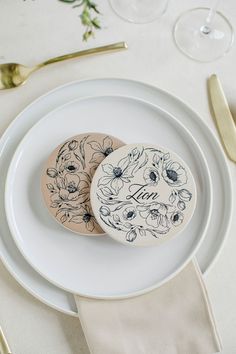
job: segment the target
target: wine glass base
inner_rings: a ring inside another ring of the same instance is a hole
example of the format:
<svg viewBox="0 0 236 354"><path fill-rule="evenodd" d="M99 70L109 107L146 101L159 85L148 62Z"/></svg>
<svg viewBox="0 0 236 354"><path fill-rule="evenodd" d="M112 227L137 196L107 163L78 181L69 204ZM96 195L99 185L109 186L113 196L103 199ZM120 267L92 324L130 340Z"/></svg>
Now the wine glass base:
<svg viewBox="0 0 236 354"><path fill-rule="evenodd" d="M120 17L126 21L139 24L143 24L151 22L162 16L166 10L168 4L168 0L148 0L144 1L136 0L110 0L110 4L115 13Z"/></svg>
<svg viewBox="0 0 236 354"><path fill-rule="evenodd" d="M233 28L229 21L219 12L216 12L211 24L206 24L206 19L209 13L210 9L206 8L195 8L197 9L192 9L180 15L175 24L173 33L176 45L184 54L193 59L202 62L211 62L225 55L231 49L234 39L234 33Z"/></svg>

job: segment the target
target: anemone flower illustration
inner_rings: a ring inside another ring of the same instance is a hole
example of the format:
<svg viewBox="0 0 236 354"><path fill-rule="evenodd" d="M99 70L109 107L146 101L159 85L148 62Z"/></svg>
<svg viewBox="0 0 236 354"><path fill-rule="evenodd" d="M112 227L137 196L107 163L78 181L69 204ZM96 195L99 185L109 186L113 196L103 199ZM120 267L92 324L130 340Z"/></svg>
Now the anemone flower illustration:
<svg viewBox="0 0 236 354"><path fill-rule="evenodd" d="M65 166L65 170L69 173L73 174L77 172L79 168L79 164L74 161L70 161L66 163Z"/></svg>
<svg viewBox="0 0 236 354"><path fill-rule="evenodd" d="M172 161L164 165L164 167L162 173L162 175L167 184L174 187L177 187L183 185L187 182L187 174L185 169L177 162L172 162Z"/></svg>
<svg viewBox="0 0 236 354"><path fill-rule="evenodd" d="M83 205L85 206L81 206L80 210L70 219L70 222L77 223L75 224L80 224L84 223L87 230L91 232L93 231L97 222L89 206L87 205Z"/></svg>
<svg viewBox="0 0 236 354"><path fill-rule="evenodd" d="M146 183L151 186L156 186L158 183L160 179L159 173L157 169L154 167L147 167L144 172L144 174L143 176Z"/></svg>
<svg viewBox="0 0 236 354"><path fill-rule="evenodd" d="M174 226L178 226L179 225L183 222L184 218L184 216L181 212L177 211L175 211L171 216L171 221Z"/></svg>
<svg viewBox="0 0 236 354"><path fill-rule="evenodd" d="M140 216L146 220L147 225L154 227L157 231L161 233L165 233L169 231L170 227L170 224L167 213L169 213L172 208L172 207L169 206L162 203L156 203L156 202L148 205L138 206L137 208L139 212Z"/></svg>
<svg viewBox="0 0 236 354"><path fill-rule="evenodd" d="M111 188L115 191L116 194L118 194L120 190L124 185L124 183L128 183L133 176L133 171L136 166L136 164L130 163L129 154L128 156L120 160L116 166L114 166L110 164L103 164L102 167L103 171L105 174L105 176L101 177L98 182L98 186L110 184Z"/></svg>
<svg viewBox="0 0 236 354"><path fill-rule="evenodd" d="M137 214L137 213L134 207L127 207L123 212L122 214L124 219L129 221L135 218Z"/></svg>
<svg viewBox="0 0 236 354"><path fill-rule="evenodd" d="M88 182L81 180L79 176L77 175L66 174L64 178L60 177L61 178L57 178L56 184L57 188L57 192L55 193L51 196L52 206L59 205L65 203L78 202L82 202L88 197L89 193L89 186Z"/></svg>
<svg viewBox="0 0 236 354"><path fill-rule="evenodd" d="M114 151L113 148L113 143L112 139L108 136L106 136L101 144L100 143L96 141L92 141L88 142L88 143L94 152L90 161L90 163L98 163Z"/></svg>

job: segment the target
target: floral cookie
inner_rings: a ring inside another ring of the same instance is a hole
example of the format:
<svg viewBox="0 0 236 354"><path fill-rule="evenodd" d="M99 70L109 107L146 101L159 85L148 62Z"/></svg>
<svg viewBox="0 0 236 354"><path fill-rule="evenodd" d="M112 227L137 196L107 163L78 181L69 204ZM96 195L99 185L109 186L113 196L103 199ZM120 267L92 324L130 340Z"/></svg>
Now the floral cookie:
<svg viewBox="0 0 236 354"><path fill-rule="evenodd" d="M95 235L104 234L104 232L97 222L93 214L90 203L90 185L96 169L101 162L112 152L116 149L124 145L122 141L109 135L97 133L89 133L75 136L70 138L55 149L48 159L44 168L41 181L42 193L48 209L58 222L67 228L75 232L88 235Z"/></svg>
<svg viewBox="0 0 236 354"><path fill-rule="evenodd" d="M194 211L196 200L196 189L194 180L190 170L184 162L174 153L154 145L140 144L131 144L120 148L107 157L100 165L95 173L91 187L91 202L93 211L96 218L103 229L112 237L118 241L136 246L143 246L156 245L168 239L172 236L180 232L192 217Z"/></svg>

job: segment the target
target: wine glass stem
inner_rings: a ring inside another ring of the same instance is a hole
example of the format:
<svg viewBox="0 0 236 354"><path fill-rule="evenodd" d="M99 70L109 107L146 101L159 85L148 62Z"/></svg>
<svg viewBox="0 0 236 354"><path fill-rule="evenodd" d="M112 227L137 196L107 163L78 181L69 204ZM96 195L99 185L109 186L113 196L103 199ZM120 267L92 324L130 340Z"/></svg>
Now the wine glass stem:
<svg viewBox="0 0 236 354"><path fill-rule="evenodd" d="M201 31L204 34L208 34L210 33L212 29L211 30L211 25L213 21L216 14L216 13L220 0L214 0L212 5L210 9L207 18L206 16L205 24L202 26Z"/></svg>

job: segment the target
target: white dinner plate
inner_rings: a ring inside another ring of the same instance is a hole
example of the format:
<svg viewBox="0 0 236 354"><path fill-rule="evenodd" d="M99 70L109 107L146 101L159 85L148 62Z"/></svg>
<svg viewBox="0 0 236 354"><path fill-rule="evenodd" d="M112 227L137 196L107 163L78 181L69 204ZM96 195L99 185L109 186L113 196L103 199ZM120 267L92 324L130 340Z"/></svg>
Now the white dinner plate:
<svg viewBox="0 0 236 354"><path fill-rule="evenodd" d="M37 272L54 284L72 293L83 296L101 298L120 298L141 294L157 287L174 275L192 258L205 234L211 211L211 184L208 169L203 154L193 138L183 126L174 118L159 108L144 101L128 97L108 96L102 96L76 100L51 112L38 122L26 135L18 147L11 162L6 181L6 212L9 226L16 243L25 258ZM156 247L133 249L116 242L108 236L103 236L96 238L75 235L54 221L46 208L42 199L40 184L43 166L54 148L71 136L88 132L98 132L102 129L103 133L115 136L119 139L128 143L145 142L152 144L157 144L175 152L186 162L192 172L196 184L198 199L194 214L189 223L180 234Z"/></svg>
<svg viewBox="0 0 236 354"><path fill-rule="evenodd" d="M213 194L213 210L206 237L197 253L197 260L204 275L210 269L220 252L226 238L232 212L232 190L228 167L221 146L211 131L196 113L178 99L164 91L152 86L139 82L121 79L93 79L95 80L76 81L57 88L40 97L19 114L17 118L12 122L2 137L0 143L0 166L1 170L0 189L2 196L4 193L6 173L13 154L18 144L27 131L46 114L60 105L68 102L79 97L85 97L89 95L105 94L118 95L130 95L141 98L158 105L171 113L188 128L200 145L205 155L212 178ZM6 220L4 209L4 199L0 198L0 211L1 215L0 252L1 258L7 268L15 278L24 288L41 301L63 312L73 315L77 315L76 307L72 295L54 286L38 274L24 259L13 242Z"/></svg>

